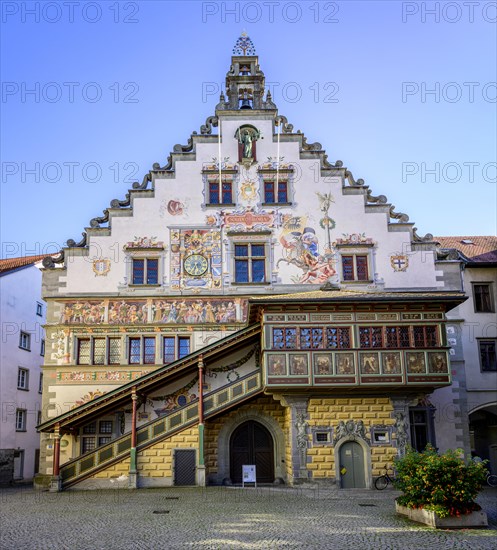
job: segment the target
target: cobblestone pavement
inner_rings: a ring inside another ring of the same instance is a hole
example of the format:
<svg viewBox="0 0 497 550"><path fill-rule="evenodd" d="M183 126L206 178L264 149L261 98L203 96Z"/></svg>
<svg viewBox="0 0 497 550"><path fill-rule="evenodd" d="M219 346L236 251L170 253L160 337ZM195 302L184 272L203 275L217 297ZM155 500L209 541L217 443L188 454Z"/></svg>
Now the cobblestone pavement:
<svg viewBox="0 0 497 550"><path fill-rule="evenodd" d="M398 493L390 488L384 491L286 488L192 488L151 489L131 491L126 489L83 491L69 491L57 494L18 488L0 490L0 548L5 550L24 549L156 549L160 548L205 549L268 549L272 548L339 549L414 549L419 550L497 549L497 489L484 489L478 500L488 514L491 525L489 529L461 530L435 530L409 521L395 515L393 502Z"/></svg>

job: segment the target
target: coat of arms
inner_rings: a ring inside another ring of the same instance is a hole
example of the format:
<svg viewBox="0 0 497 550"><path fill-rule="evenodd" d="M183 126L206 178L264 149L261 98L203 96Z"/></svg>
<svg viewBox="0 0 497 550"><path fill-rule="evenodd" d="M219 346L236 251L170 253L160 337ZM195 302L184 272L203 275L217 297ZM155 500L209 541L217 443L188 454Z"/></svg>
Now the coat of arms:
<svg viewBox="0 0 497 550"><path fill-rule="evenodd" d="M390 258L390 262L392 267L395 272L405 272L407 269L409 264L409 260L407 255L402 255L398 254L400 255L392 255Z"/></svg>
<svg viewBox="0 0 497 550"><path fill-rule="evenodd" d="M93 271L95 274L95 276L106 276L110 270L111 266L111 262L110 259L97 259L93 261Z"/></svg>

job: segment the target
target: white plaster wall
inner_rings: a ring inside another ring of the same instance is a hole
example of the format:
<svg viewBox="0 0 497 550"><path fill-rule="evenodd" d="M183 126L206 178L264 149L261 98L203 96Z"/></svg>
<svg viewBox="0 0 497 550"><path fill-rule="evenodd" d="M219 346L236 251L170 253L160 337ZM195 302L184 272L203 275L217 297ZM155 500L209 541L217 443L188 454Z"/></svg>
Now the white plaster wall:
<svg viewBox="0 0 497 550"><path fill-rule="evenodd" d="M36 431L37 417L41 407L41 395L39 391L39 382L43 358L40 354L41 348L41 341L44 337L43 325L45 321L46 304L41 300L41 271L33 265L0 276L0 294L2 333L0 370L0 388L2 415L0 426L0 449L24 449L24 480L33 478L35 462L35 450L39 448L39 435ZM17 390L18 367L29 369L29 391ZM16 408L27 409L26 432L15 432ZM31 333L31 352L19 348L20 331ZM36 315L37 303L41 303L43 307L43 316Z"/></svg>
<svg viewBox="0 0 497 550"><path fill-rule="evenodd" d="M136 237L155 237L169 246L169 226L206 227L206 217L219 209L202 205L205 201L201 171L203 164L218 156L218 143L213 142L196 144L196 161L177 161L175 180L156 180L155 198L143 197L134 199L132 217L117 217L112 219L112 236L91 236L89 256L68 258L67 287L60 289L61 293L116 293L118 285L123 283L126 275L123 246ZM359 233L371 238L377 243L374 253L374 265L372 269L388 288L432 288L442 286L436 279L433 252L412 252L409 231L395 232L388 231L388 214L365 212L363 195L343 195L341 178L323 178L319 175L318 160L303 160L299 159L298 142L281 142L279 153L285 163L289 162L297 166L293 206L279 209L282 214L306 216L308 226L314 228L319 241L319 252L323 254L326 242L326 232L318 225L322 215L316 193L331 193L335 200L328 213L336 222L336 228L331 231L331 240L342 238L344 234ZM229 157L230 164L238 161L238 145L234 136L238 126L248 123L257 126L263 137L257 143L258 163L266 162L268 157L277 158L278 147L272 136L272 123L268 120L228 120L222 120L222 158ZM280 262L277 277L279 283L290 284L291 276L304 274L298 267ZM404 272L395 272L390 263L390 255L408 253L410 267ZM105 276L96 276L92 269L92 261L96 258L107 258L111 260L111 271ZM171 216L165 206L172 198L185 204L183 215ZM274 264L282 257L282 247L278 239L282 229L276 227L273 231L274 253ZM257 166L252 166L248 171L241 167L240 182L249 179L258 183ZM163 275L169 280L169 250L166 251ZM256 206L261 197L255 201L239 202L238 206ZM225 254L223 270L227 271L232 268ZM373 189L374 194L380 194L382 189ZM406 211L402 204L398 210Z"/></svg>

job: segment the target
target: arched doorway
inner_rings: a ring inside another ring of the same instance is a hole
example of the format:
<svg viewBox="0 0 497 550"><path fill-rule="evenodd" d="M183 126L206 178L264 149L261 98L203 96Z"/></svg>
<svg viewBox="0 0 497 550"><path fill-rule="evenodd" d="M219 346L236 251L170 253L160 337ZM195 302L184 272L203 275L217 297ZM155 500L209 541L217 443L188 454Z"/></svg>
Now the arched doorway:
<svg viewBox="0 0 497 550"><path fill-rule="evenodd" d="M256 465L256 474L258 483L272 483L274 480L274 463L273 440L269 431L261 424L253 420L249 420L238 426L231 436L230 443L230 476L233 483L242 483L242 465Z"/></svg>
<svg viewBox="0 0 497 550"><path fill-rule="evenodd" d="M492 403L481 407L469 414L469 424L471 447L473 453L483 459L489 460L488 466L491 472L497 474L497 404Z"/></svg>
<svg viewBox="0 0 497 550"><path fill-rule="evenodd" d="M366 488L365 471L365 465L364 452L360 444L355 441L347 441L341 445L339 452L340 460L340 471L341 487L346 489L353 488Z"/></svg>

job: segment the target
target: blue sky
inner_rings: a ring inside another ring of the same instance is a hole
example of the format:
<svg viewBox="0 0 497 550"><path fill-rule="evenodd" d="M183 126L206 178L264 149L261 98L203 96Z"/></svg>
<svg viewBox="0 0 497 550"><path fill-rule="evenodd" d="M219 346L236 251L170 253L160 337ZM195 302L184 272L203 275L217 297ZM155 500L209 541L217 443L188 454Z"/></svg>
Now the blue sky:
<svg viewBox="0 0 497 550"><path fill-rule="evenodd" d="M449 235L489 235L496 233L496 2L402 2L398 1L294 2L106 1L80 2L2 2L1 66L2 87L1 110L1 227L2 257L52 252L70 238L77 240L91 218L99 216L113 198L123 198L133 179L140 180L156 161L163 164L175 143L186 143L191 132L197 130L214 111L236 39L244 28L252 39L279 111L312 141L321 142L332 161L341 159L357 178L363 178L376 194L383 194L417 226L420 234Z"/></svg>

